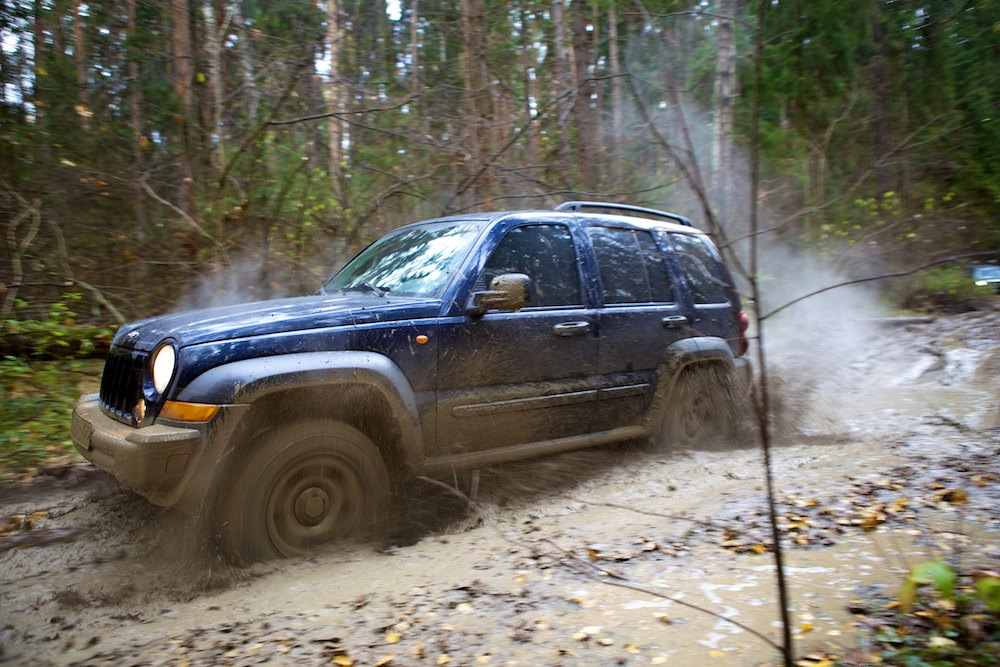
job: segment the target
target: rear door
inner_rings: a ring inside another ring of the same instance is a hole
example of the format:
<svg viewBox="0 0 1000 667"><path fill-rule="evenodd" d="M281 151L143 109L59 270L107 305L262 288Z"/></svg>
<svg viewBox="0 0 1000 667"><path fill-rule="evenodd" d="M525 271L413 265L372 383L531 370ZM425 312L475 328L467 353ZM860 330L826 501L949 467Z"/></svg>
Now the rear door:
<svg viewBox="0 0 1000 667"><path fill-rule="evenodd" d="M601 418L614 427L641 423L654 391L658 366L667 361L668 347L676 340L690 335L690 326L684 314L661 246L662 232L605 226L590 226L588 230L599 269L603 305L599 314L600 334L597 370L603 384L598 396Z"/></svg>
<svg viewBox="0 0 1000 667"><path fill-rule="evenodd" d="M437 456L538 442L590 432L596 428L597 319L595 309L587 306L579 261L580 253L569 224L555 223L519 224L507 230L490 255L473 288L485 291L493 277L507 273L524 273L531 278L531 305L518 312L489 311L481 317L461 316L443 322L439 328Z"/></svg>

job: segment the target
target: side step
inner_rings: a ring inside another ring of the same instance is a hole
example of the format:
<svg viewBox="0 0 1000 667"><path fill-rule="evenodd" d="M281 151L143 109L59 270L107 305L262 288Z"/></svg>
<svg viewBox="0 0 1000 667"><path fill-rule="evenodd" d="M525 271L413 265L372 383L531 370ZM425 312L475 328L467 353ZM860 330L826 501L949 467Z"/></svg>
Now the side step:
<svg viewBox="0 0 1000 667"><path fill-rule="evenodd" d="M467 469L508 462L529 458L624 441L649 437L649 431L641 426L629 426L589 434L542 441L514 446L431 458L425 461L424 470L428 473L443 472L455 469Z"/></svg>

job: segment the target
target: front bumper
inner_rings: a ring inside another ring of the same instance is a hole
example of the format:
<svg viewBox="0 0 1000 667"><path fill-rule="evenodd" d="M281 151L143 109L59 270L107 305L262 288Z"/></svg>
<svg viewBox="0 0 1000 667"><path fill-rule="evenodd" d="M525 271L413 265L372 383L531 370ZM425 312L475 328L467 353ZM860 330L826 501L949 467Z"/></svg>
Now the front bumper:
<svg viewBox="0 0 1000 667"><path fill-rule="evenodd" d="M97 394L84 395L73 409L72 438L77 449L82 456L111 474L125 485L158 504L169 504L163 501L170 496L184 478L190 462L202 448L203 433L195 428L183 428L158 424L137 428L121 423L104 414L100 409Z"/></svg>

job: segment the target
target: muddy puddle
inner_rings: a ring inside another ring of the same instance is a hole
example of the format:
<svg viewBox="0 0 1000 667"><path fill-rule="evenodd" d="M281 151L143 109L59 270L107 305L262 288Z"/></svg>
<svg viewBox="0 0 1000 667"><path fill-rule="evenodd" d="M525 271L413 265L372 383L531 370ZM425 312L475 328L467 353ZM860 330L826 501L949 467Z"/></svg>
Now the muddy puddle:
<svg viewBox="0 0 1000 667"><path fill-rule="evenodd" d="M188 519L156 508L96 478L40 492L3 493L0 514L35 521L34 530L56 530L49 542L0 551L0 643L3 659L17 664L223 664L460 665L759 664L776 658L780 634L759 452L747 446L725 451L679 451L657 454L633 446L592 450L481 471L474 506L430 483L397 508L394 529L376 544L332 545L310 558L234 569L203 550ZM785 399L794 409L774 460L798 651L804 654L815 641L857 644L859 619L847 609L862 592L877 590L891 597L908 566L941 554L964 565L998 566L1000 549L1000 313L952 318L873 333L864 351L821 370L781 366ZM471 478L441 479L469 494Z"/></svg>

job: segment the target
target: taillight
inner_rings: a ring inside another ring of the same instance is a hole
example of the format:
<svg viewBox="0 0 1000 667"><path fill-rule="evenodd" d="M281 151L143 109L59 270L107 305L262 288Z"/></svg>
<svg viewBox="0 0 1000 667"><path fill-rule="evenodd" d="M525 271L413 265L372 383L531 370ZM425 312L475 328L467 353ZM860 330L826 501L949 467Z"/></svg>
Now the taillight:
<svg viewBox="0 0 1000 667"><path fill-rule="evenodd" d="M750 320L748 316L745 312L741 311L738 316L739 328L739 342L737 356L742 356L748 351L749 345L749 339L747 335L748 327L749 329Z"/></svg>

